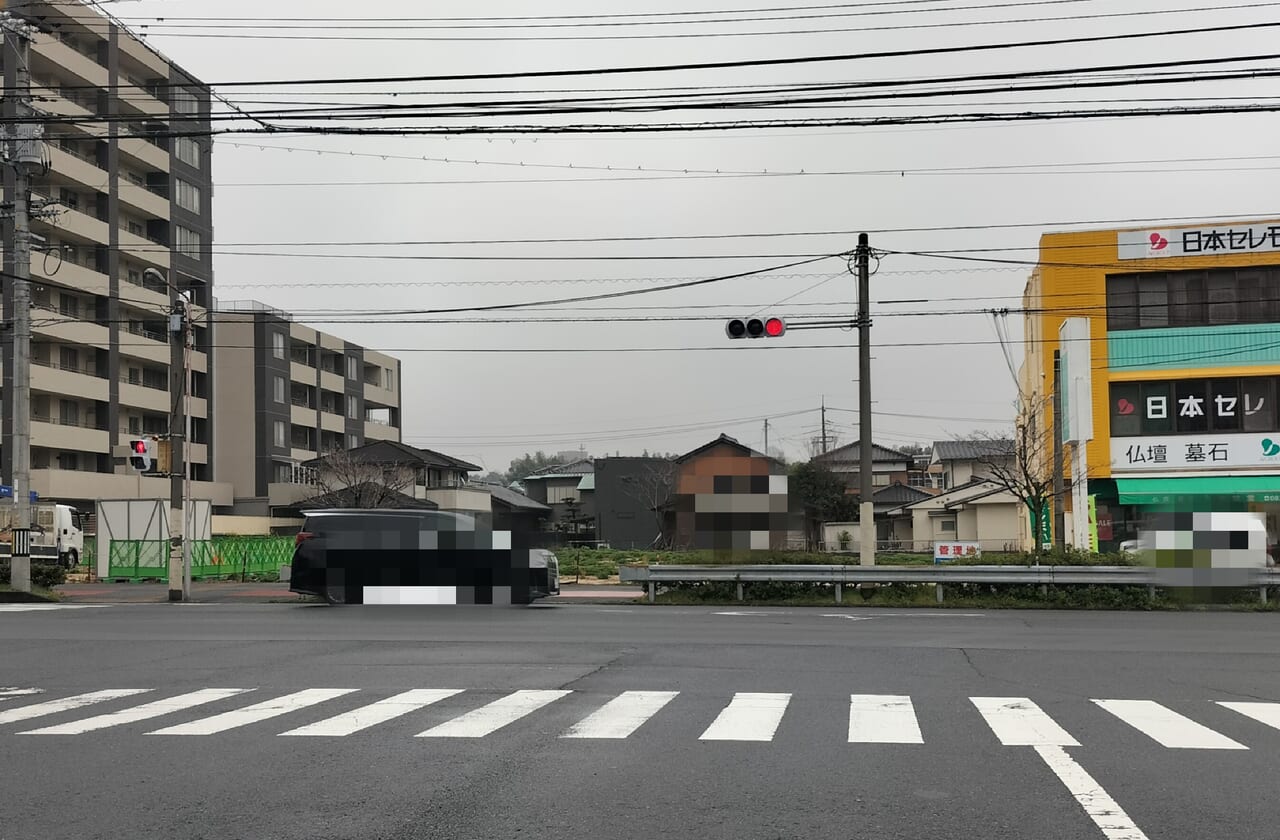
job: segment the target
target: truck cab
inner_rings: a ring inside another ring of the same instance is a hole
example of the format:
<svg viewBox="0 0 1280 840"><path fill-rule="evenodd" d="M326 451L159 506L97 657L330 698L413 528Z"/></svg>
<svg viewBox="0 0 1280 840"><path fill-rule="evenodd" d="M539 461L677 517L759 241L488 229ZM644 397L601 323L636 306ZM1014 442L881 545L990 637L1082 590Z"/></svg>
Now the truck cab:
<svg viewBox="0 0 1280 840"><path fill-rule="evenodd" d="M53 503L38 503L31 506L31 557L48 562L55 562L70 570L79 564L84 550L84 515L72 506ZM11 502L0 506L0 556L11 557L12 537L11 532L15 526L14 507Z"/></svg>

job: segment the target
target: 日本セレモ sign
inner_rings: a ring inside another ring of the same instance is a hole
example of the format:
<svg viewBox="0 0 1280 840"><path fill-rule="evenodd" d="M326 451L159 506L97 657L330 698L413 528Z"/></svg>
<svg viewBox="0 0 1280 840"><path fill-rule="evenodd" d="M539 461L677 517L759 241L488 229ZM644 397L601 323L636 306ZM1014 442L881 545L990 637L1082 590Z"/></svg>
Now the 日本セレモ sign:
<svg viewBox="0 0 1280 840"><path fill-rule="evenodd" d="M1264 434L1227 434L1179 435L1163 437L1114 437L1111 442L1112 471L1148 471L1280 467L1280 433Z"/></svg>
<svg viewBox="0 0 1280 840"><path fill-rule="evenodd" d="M1247 225L1214 225L1183 228L1170 228L1139 231L1120 231L1118 235L1118 258L1123 259L1139 259L1214 255L1228 253L1280 252L1280 223Z"/></svg>

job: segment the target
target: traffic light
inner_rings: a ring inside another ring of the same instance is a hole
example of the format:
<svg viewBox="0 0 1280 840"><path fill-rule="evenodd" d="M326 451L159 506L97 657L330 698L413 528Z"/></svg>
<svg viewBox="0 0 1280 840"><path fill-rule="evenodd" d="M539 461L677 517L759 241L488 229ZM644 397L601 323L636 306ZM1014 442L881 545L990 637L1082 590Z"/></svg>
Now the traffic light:
<svg viewBox="0 0 1280 840"><path fill-rule="evenodd" d="M772 337L779 337L785 334L786 326L783 319L773 317L763 318L754 318L730 319L726 325L726 333L730 339Z"/></svg>
<svg viewBox="0 0 1280 840"><path fill-rule="evenodd" d="M129 442L129 464L134 470L144 473L149 472L152 467L152 445L150 440L144 439L136 439Z"/></svg>

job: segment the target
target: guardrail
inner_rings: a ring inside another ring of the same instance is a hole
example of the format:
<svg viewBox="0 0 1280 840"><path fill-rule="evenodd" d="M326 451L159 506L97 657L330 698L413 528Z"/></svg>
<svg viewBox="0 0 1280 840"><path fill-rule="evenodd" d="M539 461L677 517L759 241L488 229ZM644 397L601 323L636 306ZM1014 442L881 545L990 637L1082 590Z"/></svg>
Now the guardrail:
<svg viewBox="0 0 1280 840"><path fill-rule="evenodd" d="M1135 586L1178 588L1209 587L1258 587L1262 603L1267 602L1267 587L1280 585L1280 568L1228 568L1210 569L1133 566L1087 566L1045 565L1035 566L989 565L870 566L850 565L669 565L640 567L619 566L620 581L645 584L650 604L656 601L657 586L670 583L733 582L737 584L737 600L744 601L744 583L755 582L825 583L835 585L835 603L842 603L844 584L881 583L935 584L938 603L942 601L946 584L1092 585Z"/></svg>

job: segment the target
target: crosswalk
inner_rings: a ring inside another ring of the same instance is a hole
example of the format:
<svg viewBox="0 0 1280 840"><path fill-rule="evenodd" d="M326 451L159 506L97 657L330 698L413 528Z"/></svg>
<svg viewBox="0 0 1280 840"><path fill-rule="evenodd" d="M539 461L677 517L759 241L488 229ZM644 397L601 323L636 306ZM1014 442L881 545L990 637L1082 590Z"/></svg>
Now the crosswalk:
<svg viewBox="0 0 1280 840"><path fill-rule="evenodd" d="M457 688L421 688L388 693L370 689L308 688L284 692L260 688L204 688L177 693L154 688L109 688L61 696L39 689L7 689L0 696L0 736L78 736L122 727L153 737L204 737L244 731L290 737L341 738L378 729L401 736L441 739L486 739L531 720L542 730L555 725L560 739L614 741L660 736L664 720L687 730L687 720L701 718L699 741L768 743L780 740L779 731L793 738L798 727L847 717L847 744L920 745L956 726L957 714L1001 746L1052 749L1089 745L1081 731L1090 730L1094 744L1116 738L1115 722L1122 723L1137 741L1173 750L1274 750L1280 725L1280 702L1199 701L1178 703L1179 710L1151 699L1095 699L1057 708L1073 722L1066 727L1029 697L974 696L946 706L946 720L923 720L911 696L898 694L850 694L841 707L816 716L810 704L803 713L794 711L797 694L776 692L737 692L709 702L706 694L697 694L697 704L680 705L680 690L627 690L611 696L563 689L473 690ZM1254 747L1214 729L1214 725L1265 738ZM940 704L934 698L929 707L936 712ZM793 730L782 728L794 718Z"/></svg>

